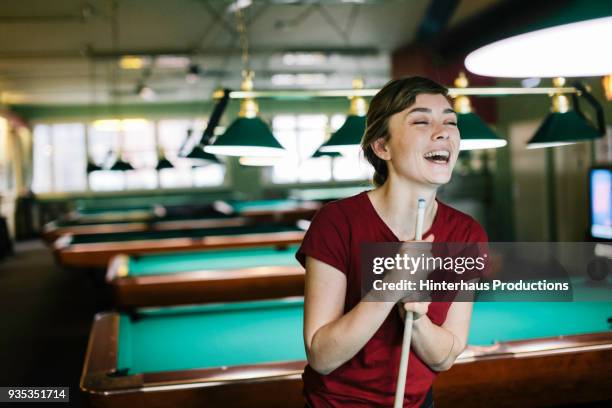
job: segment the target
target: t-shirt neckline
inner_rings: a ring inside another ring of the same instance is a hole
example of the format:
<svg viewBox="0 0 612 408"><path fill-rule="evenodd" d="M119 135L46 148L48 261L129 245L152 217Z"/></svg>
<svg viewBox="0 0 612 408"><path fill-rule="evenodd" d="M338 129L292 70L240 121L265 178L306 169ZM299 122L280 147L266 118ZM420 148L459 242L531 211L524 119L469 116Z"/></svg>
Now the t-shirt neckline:
<svg viewBox="0 0 612 408"><path fill-rule="evenodd" d="M368 190L361 193L364 197L365 201L367 201L367 205L370 209L379 223L383 226L387 233L391 235L397 242L401 242L397 236L393 231L382 218L377 211L368 195ZM442 205L436 197L436 201L438 205L432 224L428 230L423 233L423 237L427 237L434 229L439 220Z"/></svg>

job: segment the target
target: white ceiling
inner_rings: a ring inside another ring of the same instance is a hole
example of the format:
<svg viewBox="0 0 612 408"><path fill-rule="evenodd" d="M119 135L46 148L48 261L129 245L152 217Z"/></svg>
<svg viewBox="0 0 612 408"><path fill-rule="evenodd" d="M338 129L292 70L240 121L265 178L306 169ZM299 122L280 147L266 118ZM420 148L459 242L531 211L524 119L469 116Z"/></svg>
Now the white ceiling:
<svg viewBox="0 0 612 408"><path fill-rule="evenodd" d="M114 48L111 33L112 9L110 0L16 0L2 2L0 14L0 104L43 104L106 103L113 102L113 95L119 95L119 103L142 102L136 91L137 84L145 77L147 85L157 92L157 102L165 102L208 99L214 88L221 86L235 89L239 87L242 64L234 14L227 11L232 0L122 0L118 2L118 40ZM248 26L248 38L252 69L256 71L255 84L256 89L279 89L271 81L272 75L280 73L318 74L322 81L315 88L349 88L353 77L360 74L365 77L366 86L375 87L387 82L390 72L390 51L413 40L431 0L300 1L274 0L254 0L252 5L244 10ZM323 52L326 58L322 63L309 66L290 66L283 63L282 56L286 51L314 50ZM127 54L149 55L150 71L114 69L119 65L116 56ZM463 0L450 21L455 24L494 2L490 0ZM191 85L185 81L186 65L190 61L203 67L200 81ZM119 92L113 93L113 71L118 74ZM180 56L177 61L166 56Z"/></svg>

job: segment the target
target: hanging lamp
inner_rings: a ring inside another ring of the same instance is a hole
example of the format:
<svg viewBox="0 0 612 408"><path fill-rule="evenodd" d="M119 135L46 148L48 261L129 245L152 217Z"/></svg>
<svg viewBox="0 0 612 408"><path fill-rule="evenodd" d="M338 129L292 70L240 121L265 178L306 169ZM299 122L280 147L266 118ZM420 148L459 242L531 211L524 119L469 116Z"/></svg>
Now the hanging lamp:
<svg viewBox="0 0 612 408"><path fill-rule="evenodd" d="M212 97L215 102L215 106L205 129L201 137L199 143L184 157L200 162L221 163L215 155L205 151L205 146L209 145L211 140L229 101L230 89L219 89L214 92ZM192 129L189 129L186 141L191 137Z"/></svg>
<svg viewBox="0 0 612 408"><path fill-rule="evenodd" d="M86 169L87 174L89 174L93 172L103 170L103 168L97 164L89 157L88 157Z"/></svg>
<svg viewBox="0 0 612 408"><path fill-rule="evenodd" d="M123 141L124 137L123 128L122 126L119 131L119 146L117 152L117 158L113 165L110 168L111 171L127 171L134 170L133 166L128 162L123 160Z"/></svg>
<svg viewBox="0 0 612 408"><path fill-rule="evenodd" d="M454 100L454 109L457 114L459 131L461 136L460 146L460 150L486 149L504 147L507 143L507 141L497 136L472 110L471 102L468 96L464 95L457 95ZM468 80L464 73L460 72L459 77L453 82L457 88L468 88Z"/></svg>
<svg viewBox="0 0 612 408"><path fill-rule="evenodd" d="M465 60L465 65L469 71L479 75L512 78L541 77L581 77L606 75L612 72L612 53L605 51L605 45L612 36L612 2L604 0L567 0L551 6L546 17L538 19L537 23L524 27L519 27L510 36L477 49L469 54Z"/></svg>
<svg viewBox="0 0 612 408"><path fill-rule="evenodd" d="M204 151L213 154L231 156L258 157L279 157L285 154L285 150L276 139L273 135L268 126L262 119L258 117L259 110L257 102L253 98L247 97L242 100L240 109L239 116L227 129L225 133L217 138L211 145L204 147ZM251 92L253 89L253 77L254 75L252 71L243 71L243 78L241 90L245 92Z"/></svg>
<svg viewBox="0 0 612 408"><path fill-rule="evenodd" d="M155 168L157 170L167 169L174 168L174 166L167 158L164 153L162 147L158 148L158 161Z"/></svg>
<svg viewBox="0 0 612 408"><path fill-rule="evenodd" d="M538 129L533 137L527 144L528 149L559 146L597 139L603 135L601 127L598 131L587 122L581 112L575 110L571 110L568 96L559 92L552 95L552 103L551 112ZM554 78L553 85L558 88L565 86L565 78ZM603 121L603 115L600 116L598 111L598 122ZM577 103L577 97L574 102Z"/></svg>
<svg viewBox="0 0 612 408"><path fill-rule="evenodd" d="M323 153L332 152L349 155L354 155L358 150L366 128L366 123L367 103L363 97L358 95L350 96L350 105L349 114L345 122L331 137L328 141L322 144L318 150ZM360 77L353 80L353 90L363 89L363 81Z"/></svg>
<svg viewBox="0 0 612 408"><path fill-rule="evenodd" d="M265 122L258 116L259 108L257 103L252 95L247 95L241 102L239 116L228 128L224 134L220 136L210 145L204 147L205 151L209 153L228 156L261 157L279 157L285 155L285 150L276 139ZM248 45L247 27L242 9L238 7L235 11L236 28L239 35L242 51L241 55L243 66L241 90L247 94L253 91L253 82L254 72L250 69Z"/></svg>

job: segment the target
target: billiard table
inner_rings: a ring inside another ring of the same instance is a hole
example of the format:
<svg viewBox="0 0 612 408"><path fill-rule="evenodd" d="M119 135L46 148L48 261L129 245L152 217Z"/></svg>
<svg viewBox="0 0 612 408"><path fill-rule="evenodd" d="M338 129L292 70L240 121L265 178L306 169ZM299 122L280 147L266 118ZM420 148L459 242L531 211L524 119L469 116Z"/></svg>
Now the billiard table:
<svg viewBox="0 0 612 408"><path fill-rule="evenodd" d="M367 190L369 190L373 187L369 185L360 185L358 186L348 186L324 188L302 189L294 189L289 191L289 197L294 199L303 200L308 200L326 202L337 200L356 195Z"/></svg>
<svg viewBox="0 0 612 408"><path fill-rule="evenodd" d="M117 221L126 221L141 220L149 218L155 211L156 206L151 204L145 204L141 205L123 205L119 208L115 207L107 207L83 208L72 211L61 218L62 222L75 224L82 223Z"/></svg>
<svg viewBox="0 0 612 408"><path fill-rule="evenodd" d="M271 221L294 221L300 219L310 219L322 205L320 202L309 200L284 199L271 199L267 200L245 201L221 201L215 202L215 208L219 211L231 214L247 217L254 217L260 219Z"/></svg>
<svg viewBox="0 0 612 408"><path fill-rule="evenodd" d="M73 235L68 234L61 237L53 244L54 253L59 264L66 267L85 268L106 268L113 257L120 254L134 255L148 253L156 253L239 247L247 247L267 245L285 246L301 242L305 233L304 229L291 225L264 224L260 225L235 226L201 229L135 232Z"/></svg>
<svg viewBox="0 0 612 408"><path fill-rule="evenodd" d="M200 407L303 407L300 375L306 363L302 335L303 298L286 298L271 300L141 309L126 313L103 313L96 316L93 324L81 379L81 390L88 394L93 406L108 407L161 406ZM612 303L480 302L475 304L467 348L452 369L440 375L434 387L437 407L513 406L520 407L575 403L612 399L612 334L609 319L612 314Z"/></svg>
<svg viewBox="0 0 612 408"><path fill-rule="evenodd" d="M44 225L42 233L43 240L50 245L61 236L67 234L74 235L100 234L128 232L163 231L169 230L184 229L211 228L234 226L240 226L252 224L252 220L244 217L238 217L219 215L221 216L196 218L186 217L167 217L159 220L141 221L119 221L100 223L85 223L74 225L61 226L59 222L53 221Z"/></svg>
<svg viewBox="0 0 612 408"><path fill-rule="evenodd" d="M294 245L286 248L270 247L261 247L200 251L194 252L142 255L118 255L111 261L105 278L112 290L115 305L121 309L140 307L248 300L274 298L290 296L302 296L304 289L304 270L294 257L298 247Z"/></svg>
<svg viewBox="0 0 612 408"><path fill-rule="evenodd" d="M68 234L77 235L127 232L162 231L176 229L187 229L208 228L257 224L273 222L294 222L301 219L310 219L321 206L319 202L283 199L279 200L239 201L219 201L207 206L162 207L158 206L154 208L134 210L121 214L114 213L116 218L91 218L91 216L84 216L75 219L51 221L43 226L42 235L45 242L51 244L62 235Z"/></svg>

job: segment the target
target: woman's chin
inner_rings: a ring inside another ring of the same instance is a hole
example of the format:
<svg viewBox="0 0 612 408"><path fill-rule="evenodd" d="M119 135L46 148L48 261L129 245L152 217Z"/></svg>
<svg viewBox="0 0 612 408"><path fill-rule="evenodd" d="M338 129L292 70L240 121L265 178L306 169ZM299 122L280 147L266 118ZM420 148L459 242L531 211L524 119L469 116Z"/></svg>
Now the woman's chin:
<svg viewBox="0 0 612 408"><path fill-rule="evenodd" d="M438 174L427 177L427 183L436 186L441 186L446 184L450 182L451 180L452 173L448 173L450 174Z"/></svg>

